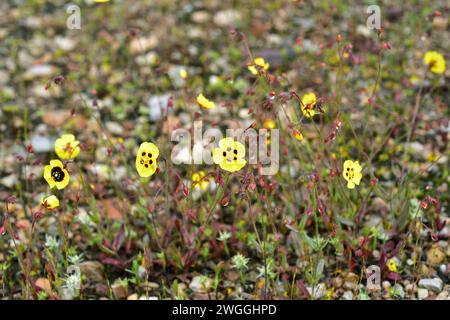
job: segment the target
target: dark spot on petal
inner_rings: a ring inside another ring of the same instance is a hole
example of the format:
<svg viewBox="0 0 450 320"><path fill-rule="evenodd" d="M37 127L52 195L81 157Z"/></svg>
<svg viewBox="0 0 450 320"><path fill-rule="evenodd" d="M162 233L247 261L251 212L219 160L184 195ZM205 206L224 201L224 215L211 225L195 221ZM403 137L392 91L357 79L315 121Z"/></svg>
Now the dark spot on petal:
<svg viewBox="0 0 450 320"><path fill-rule="evenodd" d="M238 152L237 149L234 149L233 153L237 155Z"/></svg>
<svg viewBox="0 0 450 320"><path fill-rule="evenodd" d="M145 164L145 167L148 168L148 164Z"/></svg>
<svg viewBox="0 0 450 320"><path fill-rule="evenodd" d="M223 155L225 158L226 156L226 152L224 150Z"/></svg>
<svg viewBox="0 0 450 320"><path fill-rule="evenodd" d="M152 164L153 164L153 161L151 159L149 163Z"/></svg>
<svg viewBox="0 0 450 320"><path fill-rule="evenodd" d="M60 182L63 181L65 174L63 171L61 167L53 167L51 171L51 175L56 182Z"/></svg>
<svg viewBox="0 0 450 320"><path fill-rule="evenodd" d="M146 152L142 152L142 156L145 156L146 154Z"/></svg>

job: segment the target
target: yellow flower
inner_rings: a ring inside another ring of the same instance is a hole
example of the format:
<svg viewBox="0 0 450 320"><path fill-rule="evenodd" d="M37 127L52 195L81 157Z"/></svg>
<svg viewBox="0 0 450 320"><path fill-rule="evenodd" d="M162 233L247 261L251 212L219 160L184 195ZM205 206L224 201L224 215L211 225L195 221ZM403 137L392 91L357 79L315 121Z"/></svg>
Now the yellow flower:
<svg viewBox="0 0 450 320"><path fill-rule="evenodd" d="M188 75L187 71L185 69L181 69L179 72L180 77L183 79L187 79Z"/></svg>
<svg viewBox="0 0 450 320"><path fill-rule="evenodd" d="M196 98L197 103L202 107L206 109L211 109L215 107L215 102L208 100L201 92Z"/></svg>
<svg viewBox="0 0 450 320"><path fill-rule="evenodd" d="M108 2L111 0L93 0L98 3L103 3Z"/></svg>
<svg viewBox="0 0 450 320"><path fill-rule="evenodd" d="M334 287L329 290L326 290L326 297L329 301L330 300L333 298Z"/></svg>
<svg viewBox="0 0 450 320"><path fill-rule="evenodd" d="M51 210L59 206L59 202L58 198L54 195L52 195L48 197L44 199L44 197L41 201L42 206L49 210Z"/></svg>
<svg viewBox="0 0 450 320"><path fill-rule="evenodd" d="M268 118L269 119L264 120L263 125L264 128L268 129L272 129L276 128L275 120L274 122L273 120Z"/></svg>
<svg viewBox="0 0 450 320"><path fill-rule="evenodd" d="M302 141L303 140L303 136L301 132L298 130L294 130L293 133L293 135L298 141Z"/></svg>
<svg viewBox="0 0 450 320"><path fill-rule="evenodd" d="M80 147L79 146L80 142L76 140L74 135L70 134L65 134L56 140L54 145L54 149L59 158L65 160L69 160L77 157L80 151Z"/></svg>
<svg viewBox="0 0 450 320"><path fill-rule="evenodd" d="M306 118L311 118L316 114L315 109L316 100L317 100L315 93L311 92L304 94L301 100L301 108L302 112Z"/></svg>
<svg viewBox="0 0 450 320"><path fill-rule="evenodd" d="M410 84L417 85L418 85L420 80L420 78L416 75L414 75L410 77L409 80L412 83Z"/></svg>
<svg viewBox="0 0 450 320"><path fill-rule="evenodd" d="M269 68L269 63L266 63L264 59L260 57L258 57L254 59L253 64L252 64L248 66L248 70L254 75L258 75L258 69L261 70L267 71ZM257 67L254 66L256 65Z"/></svg>
<svg viewBox="0 0 450 320"><path fill-rule="evenodd" d="M68 172L64 167L62 162L59 160L51 160L49 165L45 165L44 172L43 176L51 188L56 186L59 190L65 188L68 184L70 180L70 176Z"/></svg>
<svg viewBox="0 0 450 320"><path fill-rule="evenodd" d="M344 179L348 182L347 187L347 188L351 189L355 188L355 185L359 185L360 182L362 178L362 173L361 175L362 168L358 161L353 162L352 160L346 160L344 163L344 168L343 175Z"/></svg>
<svg viewBox="0 0 450 320"><path fill-rule="evenodd" d="M388 266L389 271L393 272L397 272L397 268L396 263L394 259L390 259L388 262L387 266Z"/></svg>
<svg viewBox="0 0 450 320"><path fill-rule="evenodd" d="M230 172L235 172L240 170L244 167L246 163L245 156L245 149L244 145L239 142L235 141L231 138L225 138L219 141L219 148L214 148L212 153L214 163L218 164L223 170Z"/></svg>
<svg viewBox="0 0 450 320"><path fill-rule="evenodd" d="M276 124L275 121L269 118L267 119L265 119L263 123L263 127L266 129L268 129L267 132L267 144L270 145L271 143L271 129L275 129L276 128Z"/></svg>
<svg viewBox="0 0 450 320"><path fill-rule="evenodd" d="M150 142L143 142L140 146L137 153L136 158L136 167L138 174L142 177L149 177L154 174L157 168L157 159L159 155L159 150L157 146Z"/></svg>
<svg viewBox="0 0 450 320"><path fill-rule="evenodd" d="M210 183L206 180L208 179L203 179L205 176L205 172L203 171L198 171L192 175L192 180L194 187L199 188L202 190L206 190L208 188L209 184Z"/></svg>
<svg viewBox="0 0 450 320"><path fill-rule="evenodd" d="M435 162L439 159L439 155L436 153L431 153L427 156L427 160L430 162Z"/></svg>
<svg viewBox="0 0 450 320"><path fill-rule="evenodd" d="M423 60L424 64L428 65L432 73L441 74L445 72L446 68L446 63L445 59L442 54L439 53L435 51L429 51L425 53Z"/></svg>

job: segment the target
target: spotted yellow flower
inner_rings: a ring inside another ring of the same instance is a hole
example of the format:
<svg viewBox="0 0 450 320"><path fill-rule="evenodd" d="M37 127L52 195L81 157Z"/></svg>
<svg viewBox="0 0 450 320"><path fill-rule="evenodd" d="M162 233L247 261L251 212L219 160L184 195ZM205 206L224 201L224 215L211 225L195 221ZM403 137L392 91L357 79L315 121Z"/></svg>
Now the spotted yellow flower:
<svg viewBox="0 0 450 320"><path fill-rule="evenodd" d="M360 182L362 178L362 168L358 161L353 162L352 160L346 160L344 163L344 168L343 175L344 179L348 182L347 187L347 188L351 189L355 188L355 185L359 185Z"/></svg>
<svg viewBox="0 0 450 320"><path fill-rule="evenodd" d="M305 94L304 94L301 100L301 108L302 112L306 118L311 118L316 114L315 110L315 106L317 99L317 98L314 92L310 92Z"/></svg>
<svg viewBox="0 0 450 320"><path fill-rule="evenodd" d="M253 64L252 64L248 66L248 70L254 75L258 75L258 69L266 71L269 69L269 63L265 61L262 57L258 57L254 59Z"/></svg>
<svg viewBox="0 0 450 320"><path fill-rule="evenodd" d="M389 271L393 272L397 272L397 267L396 263L394 259L390 259L387 264Z"/></svg>
<svg viewBox="0 0 450 320"><path fill-rule="evenodd" d="M74 135L70 134L65 134L56 140L54 145L54 149L59 158L65 160L69 160L77 157L80 151L80 147L79 146L80 142L76 140Z"/></svg>
<svg viewBox="0 0 450 320"><path fill-rule="evenodd" d="M65 188L68 184L70 180L70 176L68 172L64 167L63 163L59 160L51 160L49 165L44 166L44 172L43 176L51 188L56 186L59 190Z"/></svg>
<svg viewBox="0 0 450 320"><path fill-rule="evenodd" d="M201 93L196 97L196 100L199 105L200 106L206 109L210 109L215 108L215 104L214 102L209 100Z"/></svg>
<svg viewBox="0 0 450 320"><path fill-rule="evenodd" d="M159 151L158 147L154 144L150 142L143 142L140 146L137 153L136 158L136 167L138 174L142 177L149 177L155 173L157 168L157 159L159 155Z"/></svg>
<svg viewBox="0 0 450 320"><path fill-rule="evenodd" d="M44 197L41 201L42 206L47 209L50 210L51 210L59 206L59 199L54 195L52 195L48 197L44 199Z"/></svg>
<svg viewBox="0 0 450 320"><path fill-rule="evenodd" d="M294 130L293 133L294 138L298 140L298 141L302 141L303 140L303 136L300 130Z"/></svg>
<svg viewBox="0 0 450 320"><path fill-rule="evenodd" d="M212 154L214 163L218 164L223 170L230 172L235 172L240 170L244 167L246 163L245 156L245 149L244 145L239 142L235 141L231 138L225 138L219 141L219 148L214 148Z"/></svg>
<svg viewBox="0 0 450 320"><path fill-rule="evenodd" d="M203 171L199 171L194 173L193 172L191 179L192 177L192 181L195 188L200 188L201 190L205 190L208 188L209 184L208 180L207 179L203 179L205 176L205 172Z"/></svg>
<svg viewBox="0 0 450 320"><path fill-rule="evenodd" d="M441 74L445 72L446 68L446 63L445 59L442 54L435 51L430 51L426 52L423 58L423 60L424 64L428 65L432 73Z"/></svg>

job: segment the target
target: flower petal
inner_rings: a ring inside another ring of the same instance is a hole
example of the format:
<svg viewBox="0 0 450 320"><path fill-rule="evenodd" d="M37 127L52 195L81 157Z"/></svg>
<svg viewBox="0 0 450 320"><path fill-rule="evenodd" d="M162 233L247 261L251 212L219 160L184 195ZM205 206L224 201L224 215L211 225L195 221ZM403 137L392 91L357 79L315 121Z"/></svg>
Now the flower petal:
<svg viewBox="0 0 450 320"><path fill-rule="evenodd" d="M156 172L157 168L156 160L153 164L147 167L146 167L143 165L137 166L138 172L138 174L142 177L146 178L151 176Z"/></svg>
<svg viewBox="0 0 450 320"><path fill-rule="evenodd" d="M221 148L215 148L212 150L213 162L216 164L220 164L224 159L223 152Z"/></svg>
<svg viewBox="0 0 450 320"><path fill-rule="evenodd" d="M65 134L61 136L61 139L66 142L74 142L75 140L75 136L72 134Z"/></svg>
<svg viewBox="0 0 450 320"><path fill-rule="evenodd" d="M50 165L52 168L57 167L64 168L63 163L59 160L55 159L57 160L50 160Z"/></svg>
<svg viewBox="0 0 450 320"><path fill-rule="evenodd" d="M145 152L152 155L152 159L157 159L159 155L159 151L158 147L154 144L150 142L143 142L140 146L137 153L138 156L142 154L142 152Z"/></svg>
<svg viewBox="0 0 450 320"><path fill-rule="evenodd" d="M199 105L204 108L209 109L216 107L214 102L207 99L204 95L200 93L197 97L196 100Z"/></svg>
<svg viewBox="0 0 450 320"><path fill-rule="evenodd" d="M42 205L47 209L53 209L59 206L60 203L58 198L54 195L52 195L46 198L41 200Z"/></svg>
<svg viewBox="0 0 450 320"><path fill-rule="evenodd" d="M359 185L362 178L362 174L360 172L356 172L352 180L356 185Z"/></svg>
<svg viewBox="0 0 450 320"><path fill-rule="evenodd" d="M237 151L237 157L240 158L244 158L246 153L246 150L244 145L238 141L234 142L233 150L236 149Z"/></svg>
<svg viewBox="0 0 450 320"><path fill-rule="evenodd" d="M219 165L223 170L230 172L235 172L241 170L246 164L247 163L246 160L242 159L237 159L239 160L231 161L225 161L227 160L222 161Z"/></svg>
<svg viewBox="0 0 450 320"><path fill-rule="evenodd" d="M362 171L362 167L359 163L358 161L355 161L353 164L355 172L360 172Z"/></svg>
<svg viewBox="0 0 450 320"><path fill-rule="evenodd" d="M51 175L52 166L50 165L46 165L44 168L44 175L43 173L44 178L47 182L48 183L50 188L53 188L55 186L55 182L52 176Z"/></svg>
<svg viewBox="0 0 450 320"><path fill-rule="evenodd" d="M55 185L57 188L58 189L63 189L69 184L70 180L70 176L67 170L63 169L64 176L63 180L59 182L55 181Z"/></svg>
<svg viewBox="0 0 450 320"><path fill-rule="evenodd" d="M228 151L227 149L233 150L231 149L233 149L235 145L235 141L234 139L230 137L228 137L221 139L219 142L219 147L224 151Z"/></svg>
<svg viewBox="0 0 450 320"><path fill-rule="evenodd" d="M344 172L347 171L347 168L352 168L353 166L353 161L351 160L346 160L344 163L343 168L344 166Z"/></svg>

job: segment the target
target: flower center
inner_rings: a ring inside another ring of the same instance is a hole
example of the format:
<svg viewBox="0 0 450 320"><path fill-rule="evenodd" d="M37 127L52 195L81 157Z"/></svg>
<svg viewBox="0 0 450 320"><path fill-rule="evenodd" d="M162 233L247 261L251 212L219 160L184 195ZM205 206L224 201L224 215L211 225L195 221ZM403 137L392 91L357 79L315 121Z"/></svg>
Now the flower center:
<svg viewBox="0 0 450 320"><path fill-rule="evenodd" d="M313 110L315 107L315 102L311 103L309 103L304 106L304 110L306 111L309 110Z"/></svg>
<svg viewBox="0 0 450 320"><path fill-rule="evenodd" d="M232 162L233 160L236 161L237 159L238 152L237 149L233 149L233 151L231 148L227 148L227 151L223 151L223 157L227 160L225 161Z"/></svg>
<svg viewBox="0 0 450 320"><path fill-rule="evenodd" d="M69 142L68 142L65 147L64 149L67 153L71 154L73 150L72 144Z"/></svg>
<svg viewBox="0 0 450 320"><path fill-rule="evenodd" d="M145 151L141 153L140 160L140 164L145 166L145 168L149 168L149 166L153 164L152 155L151 153L146 153Z"/></svg>
<svg viewBox="0 0 450 320"><path fill-rule="evenodd" d="M345 175L351 180L353 179L355 175L354 170L354 168L347 168Z"/></svg>
<svg viewBox="0 0 450 320"><path fill-rule="evenodd" d="M51 175L56 182L61 182L64 178L65 174L62 169L63 168L57 167L53 167L51 171Z"/></svg>

